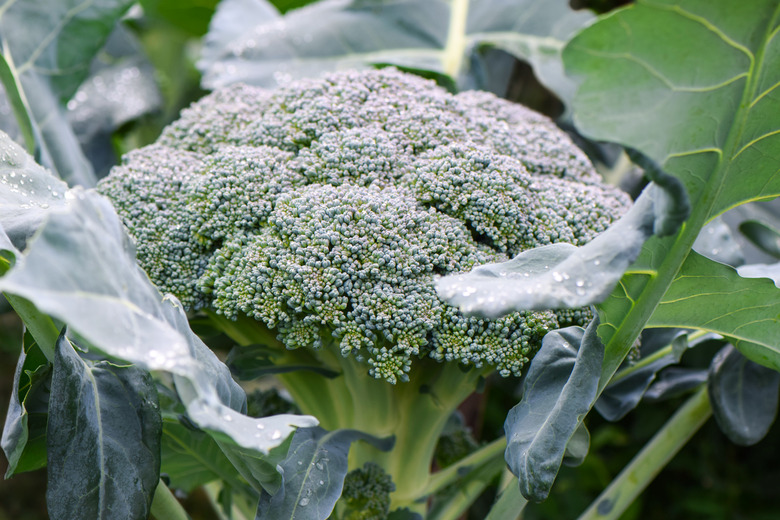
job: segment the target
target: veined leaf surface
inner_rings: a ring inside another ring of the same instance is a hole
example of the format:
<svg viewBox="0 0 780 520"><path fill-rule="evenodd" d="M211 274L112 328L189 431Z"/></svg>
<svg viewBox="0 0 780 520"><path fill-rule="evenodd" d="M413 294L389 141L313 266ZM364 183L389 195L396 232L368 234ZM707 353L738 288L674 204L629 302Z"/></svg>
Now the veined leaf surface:
<svg viewBox="0 0 780 520"><path fill-rule="evenodd" d="M638 149L662 165L665 171L679 178L687 188L694 209L688 222L677 237L653 238L646 243L642 253L610 298L599 306L602 323L599 333L606 345L602 385L606 384L673 281L701 227L712 218L733 206L752 200L769 199L780 195L780 37L780 5L774 0L758 0L748 3L702 0L640 0L635 4L610 14L575 37L563 52L567 72L583 80L574 101L575 122L582 132L593 138L617 142ZM780 325L773 323L774 336L780 338Z"/></svg>
<svg viewBox="0 0 780 520"><path fill-rule="evenodd" d="M540 80L567 102L574 91L574 84L564 75L560 57L561 50L567 38L593 18L588 11L572 11L565 0L534 1L527 0L324 0L281 16L267 0L224 0L220 5L210 27L200 67L204 75L204 86L214 88L240 81L263 86L275 86L297 78L317 76L327 71L388 64L446 76L454 83L480 86L480 71L472 68L469 60L485 48L498 48L532 65Z"/></svg>
<svg viewBox="0 0 780 520"><path fill-rule="evenodd" d="M55 171L69 183L90 186L95 182L94 172L81 151L78 141L69 125L62 107L88 75L93 58L101 48L116 23L134 2L130 0L0 0L0 52L3 56L5 74L0 77L17 112L24 110L28 117L22 119L22 129L29 147L33 138L37 149L35 156L41 163Z"/></svg>

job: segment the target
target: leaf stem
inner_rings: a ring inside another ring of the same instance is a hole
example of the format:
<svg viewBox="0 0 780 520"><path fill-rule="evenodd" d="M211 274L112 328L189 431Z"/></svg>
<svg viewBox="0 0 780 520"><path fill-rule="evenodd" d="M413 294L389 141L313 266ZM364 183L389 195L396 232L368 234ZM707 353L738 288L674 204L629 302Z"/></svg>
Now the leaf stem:
<svg viewBox="0 0 780 520"><path fill-rule="evenodd" d="M469 0L452 0L447 40L444 52L443 61L443 69L444 73L456 80L462 64L466 40L465 35L469 3Z"/></svg>
<svg viewBox="0 0 780 520"><path fill-rule="evenodd" d="M462 470L470 466L477 467L485 464L494 459L502 458L506 445L506 438L502 437L494 441L481 447L476 451L472 453L455 463L443 469L432 475L424 491L421 495L423 497L433 494L456 481L462 477Z"/></svg>
<svg viewBox="0 0 780 520"><path fill-rule="evenodd" d="M486 520L514 520L519 519L528 501L521 494L517 478L513 478L509 482L501 491L496 502L490 510Z"/></svg>
<svg viewBox="0 0 780 520"><path fill-rule="evenodd" d="M706 386L702 386L674 415L656 434L579 518L578 520L607 520L618 519L627 508L708 419L712 413Z"/></svg>
<svg viewBox="0 0 780 520"><path fill-rule="evenodd" d="M501 472L506 467L503 460L494 459L489 461L464 477L458 482L456 490L432 510L428 517L429 520L457 520L485 489Z"/></svg>
<svg viewBox="0 0 780 520"><path fill-rule="evenodd" d="M189 520L190 518L182 506L162 480L160 480L155 492L151 507L151 515L158 520Z"/></svg>
<svg viewBox="0 0 780 520"><path fill-rule="evenodd" d="M609 382L610 386L653 363L662 358L673 353L673 345L670 344L641 359L630 366L618 371ZM690 341L704 336L710 332L707 331L700 330L689 334L687 339Z"/></svg>

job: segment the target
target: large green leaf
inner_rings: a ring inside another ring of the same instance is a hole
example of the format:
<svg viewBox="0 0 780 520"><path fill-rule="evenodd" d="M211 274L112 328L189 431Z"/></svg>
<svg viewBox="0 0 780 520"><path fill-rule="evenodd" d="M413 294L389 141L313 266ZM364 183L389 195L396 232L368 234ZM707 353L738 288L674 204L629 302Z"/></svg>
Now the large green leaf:
<svg viewBox="0 0 780 520"><path fill-rule="evenodd" d="M598 306L602 322L599 333L607 346L601 386L606 385L670 285L704 224L728 208L747 201L772 198L780 194L780 117L780 99L776 94L780 64L780 40L776 37L780 16L780 5L774 0L757 0L748 4L721 0L640 0L635 4L612 13L574 37L562 54L567 70L582 81L574 102L575 121L582 132L591 137L613 141L636 148L662 165L664 170L683 181L692 202L692 215L677 237L650 238L639 257L610 298Z"/></svg>
<svg viewBox="0 0 780 520"><path fill-rule="evenodd" d="M648 326L691 328L709 331L731 338L735 346L754 361L780 370L780 289L766 278L741 278L734 268L708 259L692 251L686 259L680 271L650 319Z"/></svg>
<svg viewBox="0 0 780 520"><path fill-rule="evenodd" d="M747 201L772 198L780 194L780 97L777 90L780 80L780 39L777 34L780 17L780 4L775 0L753 0L747 3L724 0L638 0L636 4L616 12L581 33L570 42L564 53L567 72L585 78L575 98L575 121L579 129L589 137L621 143L638 149L664 165L665 169L685 182L692 199L696 200L705 185L716 183L708 216L714 216L733 206Z"/></svg>
<svg viewBox="0 0 780 520"><path fill-rule="evenodd" d="M101 48L116 23L135 1L132 0L5 0L0 3L0 37L3 43L0 49L9 72L1 78L6 89L24 103L28 118L24 122L30 125L37 145L36 156L40 162L58 172L60 176L72 184L93 185L96 180L91 166L84 156L65 116L63 105L88 75L92 60Z"/></svg>
<svg viewBox="0 0 780 520"><path fill-rule="evenodd" d="M47 429L47 454L48 464L47 507L52 518L74 518L142 520L148 518L152 499L159 480L161 420L155 385L149 373L133 366L117 366L104 361L94 363L81 358L63 333L57 343Z"/></svg>
<svg viewBox="0 0 780 520"><path fill-rule="evenodd" d="M560 57L562 46L572 34L592 19L591 13L572 11L565 0L536 1L532 0L324 0L282 16L266 0L222 0L208 33L200 67L204 74L204 86L212 88L240 81L270 87L301 77L316 76L326 71L388 64L445 76L460 84L482 86L479 69L472 69L473 58L486 48L499 48L531 64L542 82L567 101L575 87L563 73Z"/></svg>

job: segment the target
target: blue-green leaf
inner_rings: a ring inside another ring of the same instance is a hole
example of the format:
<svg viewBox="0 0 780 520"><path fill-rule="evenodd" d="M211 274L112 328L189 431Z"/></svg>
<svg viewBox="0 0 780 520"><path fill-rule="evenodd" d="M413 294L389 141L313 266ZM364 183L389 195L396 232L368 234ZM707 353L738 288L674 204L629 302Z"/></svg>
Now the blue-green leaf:
<svg viewBox="0 0 780 520"><path fill-rule="evenodd" d="M149 516L151 503L159 479L161 419L154 383L149 373L133 366L118 366L105 362L92 363L79 357L63 333L57 343L47 430L47 446L48 470L47 501L48 511L53 518L113 518L145 520Z"/></svg>
<svg viewBox="0 0 780 520"><path fill-rule="evenodd" d="M14 246L18 249L23 249L27 241L39 227L50 210L67 206L65 195L68 188L64 182L54 177L47 170L35 163L32 157L20 146L11 140L7 134L0 131L0 222Z"/></svg>
<svg viewBox="0 0 780 520"><path fill-rule="evenodd" d="M448 77L451 83L483 87L479 70L471 67L476 57L487 48L497 48L531 64L540 80L566 101L574 94L574 83L564 75L560 55L564 44L574 32L593 19L587 11L572 11L565 0L538 2L531 0L460 0L453 2L442 0L323 0L281 16L266 0L223 0L218 7L205 40L205 48L199 66L204 75L204 87L213 88L241 81L261 86L272 87L303 77L315 77L327 71L389 64L408 69Z"/></svg>
<svg viewBox="0 0 780 520"><path fill-rule="evenodd" d="M505 430L508 442L505 457L511 471L518 477L522 494L530 500L540 501L546 498L563 461L569 443L596 399L604 348L596 333L598 322L596 318L587 329L572 327L548 333L544 338L541 349L534 358L524 381L522 401L510 411L505 423Z"/></svg>
<svg viewBox="0 0 780 520"><path fill-rule="evenodd" d="M775 420L778 406L778 394L780 390L780 373L757 364L744 357L739 351L728 345L717 354L711 363L708 384L708 390L714 416L723 432L734 442L741 445L752 445L764 438Z"/></svg>
<svg viewBox="0 0 780 520"><path fill-rule="evenodd" d="M543 310L555 308L577 308L601 302L609 296L627 268L638 256L646 239L653 234L658 218L657 206L664 206L669 195L655 185L650 185L624 216L607 230L583 246L577 247L563 242L524 251L508 262L479 266L469 273L444 277L435 282L440 297L468 314L475 314L492 318L517 310Z"/></svg>
<svg viewBox="0 0 780 520"><path fill-rule="evenodd" d="M643 334L640 345L640 359L634 367L630 365L624 368L622 372L618 372L596 402L594 408L606 419L610 421L616 421L622 418L638 404L649 387L656 379L659 372L670 365L680 362L681 349L663 348L674 343L683 344L682 349L687 348L687 336L676 329L669 329L670 335L663 334L664 329L652 329L652 333L646 330Z"/></svg>
<svg viewBox="0 0 780 520"><path fill-rule="evenodd" d="M258 520L281 520L285 519L308 520L324 520L330 516L336 502L340 496L347 471L347 456L351 443L357 441L369 442L379 449L388 450L393 446L393 438L379 439L355 430L340 430L329 432L319 427L299 429L294 435L287 458L280 464L283 471L283 486L278 492L272 495L265 493L261 496L257 516Z"/></svg>
<svg viewBox="0 0 780 520"><path fill-rule="evenodd" d="M13 89L18 90L28 117L21 119L31 127L37 145L36 158L71 184L94 185L96 179L91 167L81 151L78 141L68 123L63 106L87 76L93 59L105 42L116 23L134 2L130 0L32 0L20 1L6 0L0 7L0 33L3 43L1 49L14 83ZM3 80L8 90L10 80Z"/></svg>

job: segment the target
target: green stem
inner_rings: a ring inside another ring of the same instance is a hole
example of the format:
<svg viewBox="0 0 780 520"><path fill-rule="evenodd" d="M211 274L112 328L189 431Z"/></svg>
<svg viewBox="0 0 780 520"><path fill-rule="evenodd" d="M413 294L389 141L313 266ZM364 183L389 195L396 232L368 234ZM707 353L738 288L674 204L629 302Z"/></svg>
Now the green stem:
<svg viewBox="0 0 780 520"><path fill-rule="evenodd" d="M464 468L480 466L494 460L503 460L503 456L506 446L506 438L502 437L492 442L481 447L477 450L455 463L432 475L424 491L419 496L425 497L434 493L455 482L461 477L461 473Z"/></svg>
<svg viewBox="0 0 780 520"><path fill-rule="evenodd" d="M486 520L515 520L520 518L524 509L527 504L527 500L522 496L517 479L513 477L508 484L500 493L498 499L490 510Z"/></svg>
<svg viewBox="0 0 780 520"><path fill-rule="evenodd" d="M56 342L59 336L60 332L51 317L40 312L31 302L26 299L16 295L6 294L6 298L11 306L20 317L40 348L50 363L54 363Z"/></svg>
<svg viewBox="0 0 780 520"><path fill-rule="evenodd" d="M457 520L499 474L505 467L504 460L492 460L474 471L457 484L457 488L452 495L447 496L445 500L435 506L428 517L428 520Z"/></svg>
<svg viewBox="0 0 780 520"><path fill-rule="evenodd" d="M378 437L395 436L395 444L391 451L384 452L366 443L357 442L349 450L349 469L360 468L367 460L379 464L394 480L397 489L392 496L392 508L406 507L424 514L425 501L419 501L421 491L428 488L432 461L438 440L451 414L476 389L478 380L489 368L464 370L456 363L442 363L428 358L417 360L409 375L409 381L395 384L375 379L368 374L368 365L358 361L352 356L343 357L336 338L323 337L323 346L318 349L301 348L288 350L259 322L243 317L234 322L213 314L220 328L240 344L260 343L278 347L279 354L273 360L275 364L297 366L316 366L340 374L336 377L327 377L319 372L307 371L284 372L276 374L302 412L317 417L322 427L331 431L344 428L359 430Z"/></svg>
<svg viewBox="0 0 780 520"><path fill-rule="evenodd" d="M706 386L703 386L687 401L612 482L579 518L579 520L609 520L619 518L637 497L708 419L712 413Z"/></svg>
<svg viewBox="0 0 780 520"><path fill-rule="evenodd" d="M448 35L443 58L443 72L453 78L456 78L461 68L465 47L465 35L469 3L469 0L452 0L451 5L451 11L448 30Z"/></svg>
<svg viewBox="0 0 780 520"><path fill-rule="evenodd" d="M158 520L189 520L189 516L182 506L162 480L160 480L155 492L151 507L151 515Z"/></svg>
<svg viewBox="0 0 780 520"><path fill-rule="evenodd" d="M646 367L661 358L673 353L673 345L667 345L652 354L642 358L638 361L630 366L617 372L613 378L609 381L609 385L612 385L640 370ZM688 335L688 341L697 339L710 333L706 331L697 331Z"/></svg>

